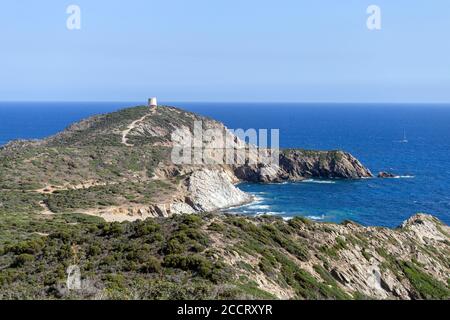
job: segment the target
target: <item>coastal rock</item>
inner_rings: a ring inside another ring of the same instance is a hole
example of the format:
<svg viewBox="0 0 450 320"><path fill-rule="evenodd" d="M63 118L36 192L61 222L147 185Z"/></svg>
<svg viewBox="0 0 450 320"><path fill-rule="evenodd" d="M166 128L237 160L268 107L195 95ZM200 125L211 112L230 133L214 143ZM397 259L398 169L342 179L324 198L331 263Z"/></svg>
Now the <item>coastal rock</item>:
<svg viewBox="0 0 450 320"><path fill-rule="evenodd" d="M238 166L234 169L234 173L239 180L243 181L259 183L280 182L287 179L287 177L278 165L267 165L259 164L257 165L246 165Z"/></svg>
<svg viewBox="0 0 450 320"><path fill-rule="evenodd" d="M393 174L388 172L379 172L377 176L379 178L394 178L397 176Z"/></svg>
<svg viewBox="0 0 450 320"><path fill-rule="evenodd" d="M253 230L258 227L274 232L274 227L278 226L279 230L289 230L288 234L293 234L291 245L303 247L304 254L294 257L290 253L291 265L300 267L303 273L308 273L319 282L331 288L345 292L349 297L358 298L364 297L375 299L450 299L450 291L447 286L449 270L448 263L448 253L450 249L449 227L430 215L418 214L405 221L400 228L394 229L375 227L366 227L352 223L335 224L329 223L320 223L296 217L286 222L275 217L239 218L238 226L243 226L241 231L248 237L247 230ZM295 281L287 286L282 281L278 282L281 273L267 273L259 267L263 260L243 252L238 255L229 252L226 248L248 240L241 240L237 237L232 241L216 232L210 231L215 242L214 247L221 249L225 260L240 276L245 275L257 283L268 283L272 282L272 286L259 286L263 289L280 298L295 298ZM299 276L303 281L314 282L310 278ZM259 248L257 252L264 252L264 248ZM276 231L277 238L282 235ZM253 267L249 273L249 266ZM259 237L260 233L254 233ZM216 218L215 223L220 221ZM285 238L284 243L288 242Z"/></svg>
<svg viewBox="0 0 450 320"><path fill-rule="evenodd" d="M261 164L253 165L243 165L235 168L235 173L238 178L244 181L268 183L269 182L298 181L311 178L324 179L357 179L373 177L372 173L366 168L354 157L350 154L342 151L314 151L294 149L280 151L279 165L265 165Z"/></svg>
<svg viewBox="0 0 450 320"><path fill-rule="evenodd" d="M369 178L373 176L371 172L360 163L357 159L347 152L339 151L312 151L292 149L281 151L280 160L280 167L285 171L289 178L295 179L299 177L308 178L339 179L352 179Z"/></svg>
<svg viewBox="0 0 450 320"><path fill-rule="evenodd" d="M195 209L186 203L182 202L177 202L179 203L174 203L170 205L170 213L173 214L191 214L196 212Z"/></svg>
<svg viewBox="0 0 450 320"><path fill-rule="evenodd" d="M448 240L448 236L445 236L450 234L450 228L442 223L437 219L431 215L423 214L417 214L402 223L400 229L401 229L411 234L414 234L415 238L419 240L422 243L428 243L432 240L439 241L444 241Z"/></svg>
<svg viewBox="0 0 450 320"><path fill-rule="evenodd" d="M233 184L233 176L224 170L213 170L206 168L192 173L186 182L187 184L187 203L196 211L211 211L239 205L246 203L252 200L252 197L239 189Z"/></svg>

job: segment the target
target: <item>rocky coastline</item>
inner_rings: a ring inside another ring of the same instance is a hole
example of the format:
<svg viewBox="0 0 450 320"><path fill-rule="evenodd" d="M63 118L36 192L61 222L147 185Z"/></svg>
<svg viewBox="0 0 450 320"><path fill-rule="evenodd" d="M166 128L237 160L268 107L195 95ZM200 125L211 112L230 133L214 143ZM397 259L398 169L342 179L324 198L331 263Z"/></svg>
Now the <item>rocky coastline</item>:
<svg viewBox="0 0 450 320"><path fill-rule="evenodd" d="M367 299L450 299L448 258L450 250L449 227L434 217L424 214L413 216L396 229L362 226L349 221L339 224L321 223L298 217L287 221L275 216L247 217L226 214L226 209L253 201L252 197L238 188L240 182L271 183L309 179L354 179L373 178L372 173L356 158L344 151L317 151L297 149L280 150L278 164L269 164L253 160L237 164L175 164L171 161L172 135L177 130L187 135L193 131L192 121L202 121L204 128L221 130L235 142L234 147L246 150L248 146L231 133L220 122L172 107L159 107L151 112L145 107L136 107L86 119L47 139L11 142L0 149L0 213L2 217L0 251L0 298L165 299ZM86 270L91 286L71 293L64 286L64 267L74 262L80 263ZM222 147L216 141L201 138L201 143L213 154Z"/></svg>
<svg viewBox="0 0 450 320"><path fill-rule="evenodd" d="M226 209L253 201L251 196L241 191L236 185L242 182L267 183L276 183L314 178L321 179L357 179L373 177L372 173L350 154L343 151L318 151L295 149L280 150L278 164L263 163L251 152L247 153L248 158L240 164L225 164L219 163L195 165L191 164L173 164L169 153L174 143L171 135L178 132L182 135L193 135L194 128L192 123L201 122L204 129L220 131L232 143L231 147L237 150L245 150L250 147L218 121L172 107L159 107L150 112L145 106L123 110L110 114L95 116L74 124L62 132L43 140L23 141L12 142L1 149L0 156L22 158L16 165L25 174L32 172L33 184L37 186L34 190L53 190L50 194L80 188L95 195L101 188L133 181L143 184L150 182L168 183L172 187L166 195L144 203L131 203L125 199L119 203L110 205L86 207L71 206L71 210L101 216L108 221L131 221L161 216L167 217L174 214L207 212ZM140 169L123 167L111 168L112 163L126 162L130 152L147 159L145 164L141 160ZM219 151L225 148L224 144L206 137L194 138L193 145L201 143L205 150ZM53 162L60 159L61 166L46 168L45 162L34 167L26 157L31 149L43 161ZM7 177L15 181L27 178L11 175ZM92 167L93 163L98 167L81 173L83 167ZM43 175L42 168L54 176ZM103 153L114 155L108 160ZM84 176L90 176L89 184ZM152 168L148 168L150 161Z"/></svg>

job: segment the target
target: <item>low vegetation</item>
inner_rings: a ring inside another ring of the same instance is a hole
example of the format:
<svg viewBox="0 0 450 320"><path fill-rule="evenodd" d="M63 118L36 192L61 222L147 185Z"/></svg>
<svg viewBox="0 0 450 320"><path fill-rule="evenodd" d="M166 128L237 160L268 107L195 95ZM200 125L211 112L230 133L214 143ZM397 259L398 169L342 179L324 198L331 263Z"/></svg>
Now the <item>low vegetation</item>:
<svg viewBox="0 0 450 320"><path fill-rule="evenodd" d="M243 298L264 299L276 297L273 291L259 285L257 281L262 275L274 286L298 299L356 299L365 296L361 293L345 290L339 280L332 273L325 257L318 259L311 247L303 238L299 228L318 228L315 223L299 218L288 222L272 217L248 218L230 215L205 214L201 215L183 215L132 222L118 223L105 223L101 219L77 214L66 214L50 216L2 213L0 228L0 298L29 299L85 298L130 299L229 299ZM422 270L417 262L393 260L388 263L397 263L396 272L412 283L411 297L421 299L446 299L450 298L448 285L433 278ZM82 288L78 290L66 290L67 270L70 265L79 266L82 277ZM334 250L346 250L342 238ZM230 263L231 256L242 258L235 263Z"/></svg>

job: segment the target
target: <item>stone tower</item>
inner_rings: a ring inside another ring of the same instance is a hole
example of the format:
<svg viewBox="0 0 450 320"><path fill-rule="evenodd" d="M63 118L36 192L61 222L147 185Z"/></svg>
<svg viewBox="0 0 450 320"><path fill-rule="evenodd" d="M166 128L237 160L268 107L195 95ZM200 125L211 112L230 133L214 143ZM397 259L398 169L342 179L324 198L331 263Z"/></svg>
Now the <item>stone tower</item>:
<svg viewBox="0 0 450 320"><path fill-rule="evenodd" d="M153 97L148 100L148 104L149 108L151 108L152 109L157 107L157 98L155 97Z"/></svg>

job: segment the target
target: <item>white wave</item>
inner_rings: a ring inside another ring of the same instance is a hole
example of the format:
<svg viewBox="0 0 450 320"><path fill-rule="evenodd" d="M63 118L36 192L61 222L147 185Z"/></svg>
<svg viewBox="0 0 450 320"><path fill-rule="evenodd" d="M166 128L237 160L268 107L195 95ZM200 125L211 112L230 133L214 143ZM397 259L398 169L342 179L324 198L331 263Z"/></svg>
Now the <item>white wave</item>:
<svg viewBox="0 0 450 320"><path fill-rule="evenodd" d="M325 180L318 180L312 179L309 179L301 181L304 183L309 183L326 184L333 184L337 183L335 181Z"/></svg>
<svg viewBox="0 0 450 320"><path fill-rule="evenodd" d="M411 179L415 178L415 176L409 175L404 175L400 176L396 176L393 178L398 179Z"/></svg>
<svg viewBox="0 0 450 320"><path fill-rule="evenodd" d="M247 207L248 209L261 210L270 209L270 206L268 205L258 205L252 204L254 205L249 205L251 206Z"/></svg>
<svg viewBox="0 0 450 320"><path fill-rule="evenodd" d="M325 216L323 215L319 216L311 215L309 216L305 216L308 218L312 220L324 220L325 218Z"/></svg>
<svg viewBox="0 0 450 320"><path fill-rule="evenodd" d="M251 209L255 206L259 205L261 203L266 199L263 198L258 196L254 196L252 202L242 205L237 206L236 208L244 208Z"/></svg>
<svg viewBox="0 0 450 320"><path fill-rule="evenodd" d="M270 211L265 213L268 215L281 215L286 213L284 212Z"/></svg>

